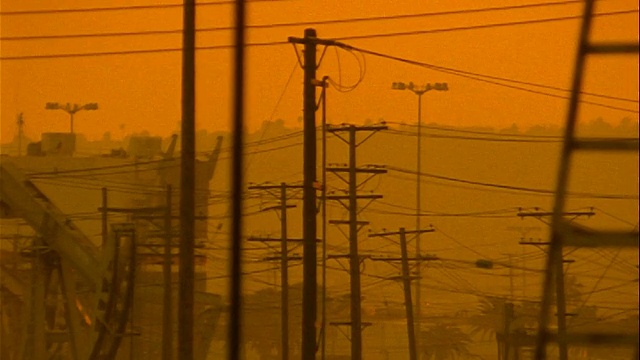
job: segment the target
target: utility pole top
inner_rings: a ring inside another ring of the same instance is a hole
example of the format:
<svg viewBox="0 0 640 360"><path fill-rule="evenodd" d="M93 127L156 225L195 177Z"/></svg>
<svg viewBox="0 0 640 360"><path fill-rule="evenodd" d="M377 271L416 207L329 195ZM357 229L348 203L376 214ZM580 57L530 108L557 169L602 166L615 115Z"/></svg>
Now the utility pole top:
<svg viewBox="0 0 640 360"><path fill-rule="evenodd" d="M285 183L279 184L264 183L262 184L255 184L249 185L248 189L252 190L257 189L261 190L274 189L279 189L283 187L283 186L288 189L302 189L304 185L297 185L283 184Z"/></svg>
<svg viewBox="0 0 640 360"><path fill-rule="evenodd" d="M415 234L428 233L435 232L435 229L431 228L430 229L412 230L407 230L401 229L400 231L386 232L372 233L367 236L370 237L383 237L393 235L400 235L401 233L408 234Z"/></svg>
<svg viewBox="0 0 640 360"><path fill-rule="evenodd" d="M352 124L346 124L335 125L331 125L327 124L327 132L340 132L349 131L350 128L354 128L359 131L374 131L387 130L388 126L384 123L378 124L361 126L357 126Z"/></svg>

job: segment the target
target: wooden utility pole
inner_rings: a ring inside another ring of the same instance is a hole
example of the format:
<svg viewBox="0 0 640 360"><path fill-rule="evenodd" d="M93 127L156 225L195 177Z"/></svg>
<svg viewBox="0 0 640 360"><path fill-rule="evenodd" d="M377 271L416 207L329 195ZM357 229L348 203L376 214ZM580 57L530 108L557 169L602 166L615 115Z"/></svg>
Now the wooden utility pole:
<svg viewBox="0 0 640 360"><path fill-rule="evenodd" d="M558 330L559 339L558 343L560 360L568 360L568 349L566 341L564 339L566 335L566 318L567 314L566 307L565 284L564 275L564 264L566 261L563 257L562 250L554 254L559 258L553 262L555 266L554 272L555 274L556 299ZM529 217L533 217L540 220L544 217L550 217L554 215L554 212L539 211L519 211L517 215L522 218ZM590 217L595 215L594 210L588 211L569 211L560 213L563 217L566 216L576 217L585 216ZM523 241L519 243L526 246L533 243ZM543 243L535 243L540 246ZM550 243L546 243L548 246Z"/></svg>
<svg viewBox="0 0 640 360"><path fill-rule="evenodd" d="M246 59L245 53L246 41L246 0L235 0L234 61L234 89L232 133L233 135L231 177L232 189L231 222L231 252L230 271L231 275L230 288L230 317L228 337L228 358L232 360L239 360L241 356L242 292L242 221L244 178L243 156L244 136L245 79Z"/></svg>
<svg viewBox="0 0 640 360"><path fill-rule="evenodd" d="M287 196L286 192L287 188L285 183L281 183L281 205L280 211L281 219L281 288L281 311L282 315L281 322L281 350L282 360L288 360L289 356L289 344L288 339L289 335L288 326L289 321L288 310L288 300L289 296L288 289L288 261L287 232Z"/></svg>
<svg viewBox="0 0 640 360"><path fill-rule="evenodd" d="M386 125L379 125L365 126L344 125L328 128L327 131L335 135L349 146L349 166L327 167L327 171L333 172L342 180L348 184L348 194L326 196L330 200L338 200L349 212L349 222L339 221L329 221L334 224L349 224L349 257L350 263L349 267L351 296L350 304L351 320L351 359L356 360L362 359L362 339L361 335L362 327L361 315L360 272L360 258L358 252L358 232L365 223L357 220L359 212L357 199L365 199L374 200L382 197L382 195L357 195L357 189L372 177L378 174L386 173L386 169L378 166L373 166L358 168L356 158L356 148L377 131L388 129ZM369 136L360 142L356 142L356 134L360 131L370 132ZM357 173L366 173L372 175L358 184ZM342 132L348 132L348 138L343 138L338 134ZM344 178L340 173L347 173L348 177ZM348 200L348 204L344 204L343 200Z"/></svg>
<svg viewBox="0 0 640 360"><path fill-rule="evenodd" d="M183 13L182 85L181 163L180 216L180 254L179 269L178 346L178 359L183 360L193 360L194 280L195 208L195 16L195 0L184 0Z"/></svg>
<svg viewBox="0 0 640 360"><path fill-rule="evenodd" d="M171 185L167 185L166 190L166 195L164 227L165 236L164 243L163 279L164 284L163 297L163 316L162 331L163 343L162 356L163 360L172 360L173 344L172 317L172 288L171 284L172 278L172 253L171 249L172 229L172 189Z"/></svg>
<svg viewBox="0 0 640 360"><path fill-rule="evenodd" d="M289 308L288 301L289 297L288 260L299 260L299 257L288 257L288 242L293 241L300 241L300 239L289 239L287 233L287 209L296 207L293 205L287 205L287 189L299 189L304 187L299 185L288 185L283 182L279 185L271 185L267 184L250 186L249 189L269 190L280 189L280 204L277 206L263 208L262 211L273 210L280 210L281 234L280 239L270 238L259 238L255 237L249 238L249 241L259 241L264 242L279 241L281 246L281 253L279 259L281 263L281 284L282 288L281 293L281 358L284 360L289 360ZM269 257L264 260L276 260L276 258Z"/></svg>
<svg viewBox="0 0 640 360"><path fill-rule="evenodd" d="M408 256L406 234L416 234L416 236L422 233L433 232L433 229L416 230L412 231L406 231L405 228L400 228L398 232L386 232L369 234L369 237L384 237L394 235L400 235L401 264L404 295L407 324L407 329L410 360L418 360L418 353L416 337L416 328L414 320L414 315L411 291L411 277L409 269L409 260L418 261L418 267L422 260L435 260L435 257L423 258L419 255L411 259ZM372 258L372 260L397 261L397 258Z"/></svg>
<svg viewBox="0 0 640 360"><path fill-rule="evenodd" d="M511 323L513 322L514 314L514 307L513 303L504 303L504 328L503 330L504 334L503 353L502 360L508 360L512 357L510 356L513 348L517 353L517 347L513 347L512 343L512 336Z"/></svg>
<svg viewBox="0 0 640 360"><path fill-rule="evenodd" d="M303 153L303 237L305 241L303 247L303 286L302 343L302 358L306 360L315 359L316 345L316 335L315 331L317 304L317 275L316 226L317 205L316 200L316 153L316 87L323 86L323 82L316 79L317 62L316 57L317 51L317 45L335 45L336 41L318 39L314 28L305 29L304 38L288 37L290 43L303 45L303 61L301 65L304 70L303 93L303 136L304 140Z"/></svg>
<svg viewBox="0 0 640 360"><path fill-rule="evenodd" d="M303 246L303 273L302 358L306 360L315 359L316 345L315 327L317 306L317 275L316 228L316 196L314 184L316 180L316 108L316 86L320 85L316 78L317 63L316 58L316 47L318 43L315 29L308 28L304 32L304 38L289 37L289 42L304 45L302 66L304 70L303 91L303 136L304 140L303 155L303 236L305 240Z"/></svg>

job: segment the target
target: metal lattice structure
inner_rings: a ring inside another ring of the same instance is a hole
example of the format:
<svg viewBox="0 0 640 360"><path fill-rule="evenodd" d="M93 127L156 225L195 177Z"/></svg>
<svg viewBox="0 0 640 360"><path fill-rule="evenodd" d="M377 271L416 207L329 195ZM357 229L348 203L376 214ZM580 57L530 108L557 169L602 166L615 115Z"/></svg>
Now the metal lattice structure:
<svg viewBox="0 0 640 360"><path fill-rule="evenodd" d="M617 231L592 231L568 222L563 216L567 199L572 156L577 153L638 152L638 139L588 139L576 137L577 118L586 60L590 56L627 55L637 56L639 49L638 43L602 43L590 41L590 36L594 6L594 0L586 0L584 6L584 10L577 51L569 107L565 126L564 139L558 172L550 238L550 244L544 280L544 292L542 301L539 330L536 347L535 359L541 360L547 358L547 346L552 343L558 343L559 359L564 360L568 358L568 346L582 344L593 344L635 348L634 358L638 359L638 333L582 333L568 332L566 327L562 269L562 251L564 247L577 247L594 248L598 247L637 248L639 243L637 227L633 232ZM554 298L556 294L557 331L550 331L550 319Z"/></svg>

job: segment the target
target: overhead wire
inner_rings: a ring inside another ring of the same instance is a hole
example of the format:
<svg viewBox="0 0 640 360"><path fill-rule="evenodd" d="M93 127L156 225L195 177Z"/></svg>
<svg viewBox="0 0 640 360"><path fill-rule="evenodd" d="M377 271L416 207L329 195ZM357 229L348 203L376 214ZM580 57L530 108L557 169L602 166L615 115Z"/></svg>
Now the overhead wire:
<svg viewBox="0 0 640 360"><path fill-rule="evenodd" d="M541 189L493 183L482 182L433 174L420 172L422 176L453 182L492 188L504 189L509 190L539 194L549 195L553 195L555 194L553 190ZM602 194L583 192L572 192L567 194L572 197L589 198L616 199L617 200L637 200L639 195L615 194ZM390 170L403 173L416 175L415 171L393 166L387 166L386 168Z"/></svg>
<svg viewBox="0 0 640 360"><path fill-rule="evenodd" d="M526 82L505 78L501 78L449 68L439 66L423 62L408 59L362 48L342 43L336 43L336 46L344 47L350 49L363 52L370 55L401 62L411 65L417 66L444 73L494 85L545 96L563 99L569 99L569 95L560 95L531 89L516 85L507 84L506 82L521 84ZM638 110L615 106L592 101L581 99L580 102L596 106L633 113L639 113ZM637 103L638 100L619 97L615 100L619 100ZM592 96L599 96L603 94L589 93ZM602 96L611 99L616 97L606 95ZM546 85L539 85L542 87L550 87ZM529 83L530 86L534 86L533 83ZM633 10L632 12L638 12L638 10ZM499 81L493 80L498 78ZM417 34L422 32L415 32ZM342 40L343 38L335 40Z"/></svg>
<svg viewBox="0 0 640 360"><path fill-rule="evenodd" d="M301 21L289 23L253 24L246 25L246 29L268 29L284 27L340 24L387 20L398 20L436 16L444 16L486 12L525 9L558 5L579 4L580 0L537 3L470 9L454 10L435 12L403 14L353 18L310 21ZM30 15L41 14L57 14L62 13L108 11L137 10L142 10L159 8L182 7L182 4L158 4L154 5L141 5L101 8L69 9L35 10L13 11L0 11L0 16ZM144 35L173 34L181 34L183 29L173 29L171 30L159 30L132 32L118 32L99 34L80 34L54 35L53 38L68 38L102 36L121 36ZM225 27L196 28L196 32L230 31L235 28ZM52 37L25 36L21 37L0 37L0 40L19 40L46 39ZM222 5L230 2L197 3L198 6L215 5Z"/></svg>
<svg viewBox="0 0 640 360"><path fill-rule="evenodd" d="M0 11L0 16L13 16L36 15L52 15L74 13L101 12L116 11L146 10L157 9L166 9L170 8L181 9L185 6L181 3L179 4L162 4L140 5L132 5L108 7L75 8L59 9L20 10ZM236 1L226 0L208 2L200 1L195 4L195 5L200 7L226 5L233 5ZM245 0L250 3L259 2L269 2L288 1L286 0Z"/></svg>
<svg viewBox="0 0 640 360"><path fill-rule="evenodd" d="M582 16L577 15L575 16L568 16L515 22L497 23L470 26L405 32L385 33L336 37L331 40L352 40L414 35L429 33L480 29L486 28L523 25L547 22L571 20L580 18ZM144 49L115 51L76 53L50 54L7 56L0 57L0 59L5 61L22 60L51 59L58 58L90 57L101 56L128 55L176 52L181 51L181 48L157 48L155 49ZM272 41L268 42L246 43L247 47L286 45L288 41ZM212 46L204 46L196 47L196 51L233 49L233 45L216 45ZM635 13L639 10L625 10L623 11L604 12L597 14L593 16L608 16ZM352 46L347 46L354 50L365 51Z"/></svg>

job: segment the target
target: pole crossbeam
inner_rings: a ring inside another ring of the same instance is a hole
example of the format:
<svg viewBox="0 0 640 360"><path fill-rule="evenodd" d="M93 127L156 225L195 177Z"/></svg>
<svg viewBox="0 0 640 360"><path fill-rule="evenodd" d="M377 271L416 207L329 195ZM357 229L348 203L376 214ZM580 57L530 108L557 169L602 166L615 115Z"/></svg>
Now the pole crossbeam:
<svg viewBox="0 0 640 360"><path fill-rule="evenodd" d="M553 216L553 212L539 211L521 211L517 213L517 216L522 217L548 217ZM589 217L597 215L593 210L590 211L571 211L563 212L563 216L585 216Z"/></svg>

